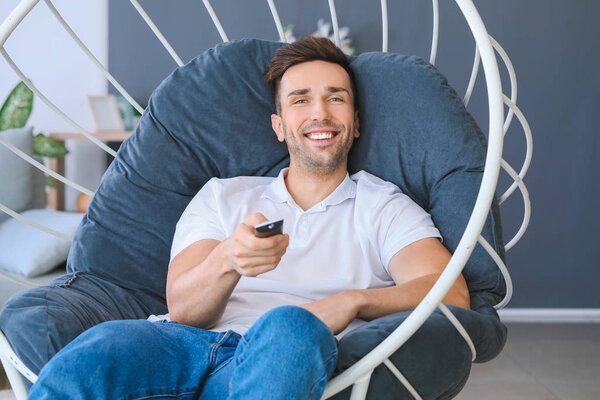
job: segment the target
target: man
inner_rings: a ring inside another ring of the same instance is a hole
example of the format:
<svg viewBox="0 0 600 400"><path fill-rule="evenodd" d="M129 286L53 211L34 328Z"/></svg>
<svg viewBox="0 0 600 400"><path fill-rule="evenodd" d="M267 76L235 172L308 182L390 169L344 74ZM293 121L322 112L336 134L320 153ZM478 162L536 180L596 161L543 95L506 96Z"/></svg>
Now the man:
<svg viewBox="0 0 600 400"><path fill-rule="evenodd" d="M167 280L167 301L170 318L155 322L141 320L105 322L85 332L57 354L42 371L30 394L32 398L146 398L319 399L337 363L336 339L369 320L415 307L431 288L450 258L428 214L392 185L362 171L349 177L346 158L354 140L359 137L359 119L352 73L345 55L327 39L306 38L280 48L265 70L265 82L274 87L277 114L270 116L277 139L288 144L291 165L276 178L248 177L210 180L189 204L177 225ZM443 302L469 308L469 293L461 275ZM284 219L284 233L267 238L257 238L254 226L271 219Z"/></svg>

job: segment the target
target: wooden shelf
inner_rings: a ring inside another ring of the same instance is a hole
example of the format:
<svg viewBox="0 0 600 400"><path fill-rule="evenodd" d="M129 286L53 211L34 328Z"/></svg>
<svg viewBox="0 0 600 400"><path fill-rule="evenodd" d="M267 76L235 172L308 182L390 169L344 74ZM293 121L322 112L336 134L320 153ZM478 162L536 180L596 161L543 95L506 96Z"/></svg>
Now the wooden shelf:
<svg viewBox="0 0 600 400"><path fill-rule="evenodd" d="M92 133L92 136L104 142L122 142L134 132L131 131L106 131L102 132L96 132ZM87 137L80 133L74 132L52 132L48 134L53 139L61 141L70 140L89 140Z"/></svg>

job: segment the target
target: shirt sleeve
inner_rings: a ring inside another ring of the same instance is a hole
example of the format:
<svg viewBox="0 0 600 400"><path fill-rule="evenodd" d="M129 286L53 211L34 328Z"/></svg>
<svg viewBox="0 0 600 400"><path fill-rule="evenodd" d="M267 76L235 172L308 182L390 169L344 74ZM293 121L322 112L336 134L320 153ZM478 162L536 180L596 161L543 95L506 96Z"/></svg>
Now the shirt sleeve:
<svg viewBox="0 0 600 400"><path fill-rule="evenodd" d="M390 260L396 253L412 243L424 238L435 237L442 238L441 234L434 225L430 215L406 195L402 193L397 188L391 196L387 196L386 200L380 206L378 218L378 231L376 235L382 263L388 273Z"/></svg>
<svg viewBox="0 0 600 400"><path fill-rule="evenodd" d="M200 240L207 239L212 239L222 241L226 238L223 224L220 216L218 204L216 200L220 197L220 184L218 180L214 178L206 183L202 188L194 197L188 205L177 223L171 249L170 259L173 260L173 258L188 246Z"/></svg>

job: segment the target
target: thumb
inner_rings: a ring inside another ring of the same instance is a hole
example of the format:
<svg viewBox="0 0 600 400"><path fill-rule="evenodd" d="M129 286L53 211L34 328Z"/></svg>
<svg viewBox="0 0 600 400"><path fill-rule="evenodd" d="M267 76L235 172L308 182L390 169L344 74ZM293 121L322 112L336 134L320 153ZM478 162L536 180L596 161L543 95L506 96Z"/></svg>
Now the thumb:
<svg viewBox="0 0 600 400"><path fill-rule="evenodd" d="M254 226L264 222L268 220L267 219L262 213L255 213L246 217L244 221L243 222L244 224L249 226L254 227Z"/></svg>

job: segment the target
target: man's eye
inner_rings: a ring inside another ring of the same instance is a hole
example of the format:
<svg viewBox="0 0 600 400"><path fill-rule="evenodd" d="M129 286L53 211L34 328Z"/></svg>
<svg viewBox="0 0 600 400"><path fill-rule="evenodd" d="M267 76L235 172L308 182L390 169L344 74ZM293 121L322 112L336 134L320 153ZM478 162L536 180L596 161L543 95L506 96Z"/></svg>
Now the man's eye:
<svg viewBox="0 0 600 400"><path fill-rule="evenodd" d="M334 97L330 99L331 101L336 102L342 102L343 100L342 98L338 97Z"/></svg>
<svg viewBox="0 0 600 400"><path fill-rule="evenodd" d="M308 102L305 100L307 99L297 99L299 100L295 100L294 103L295 104L300 104Z"/></svg>

